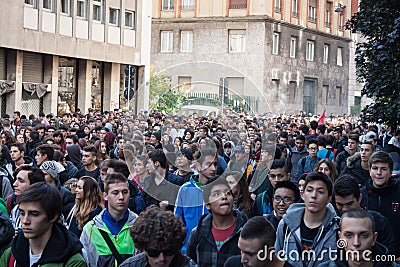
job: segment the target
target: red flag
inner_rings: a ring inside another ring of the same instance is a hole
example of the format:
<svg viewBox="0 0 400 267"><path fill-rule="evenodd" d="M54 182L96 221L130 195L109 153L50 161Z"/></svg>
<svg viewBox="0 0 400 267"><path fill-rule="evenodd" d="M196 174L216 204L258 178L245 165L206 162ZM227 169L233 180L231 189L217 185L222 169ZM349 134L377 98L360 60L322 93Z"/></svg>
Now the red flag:
<svg viewBox="0 0 400 267"><path fill-rule="evenodd" d="M326 108L325 108L320 117L318 121L318 125L323 124L325 124L325 118L326 112Z"/></svg>

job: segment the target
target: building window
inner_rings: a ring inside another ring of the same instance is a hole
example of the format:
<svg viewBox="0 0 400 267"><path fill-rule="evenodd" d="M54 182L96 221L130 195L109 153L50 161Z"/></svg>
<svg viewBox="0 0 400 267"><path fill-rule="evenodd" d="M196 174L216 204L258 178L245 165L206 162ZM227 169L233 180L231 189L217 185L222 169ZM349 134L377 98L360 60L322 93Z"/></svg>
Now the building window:
<svg viewBox="0 0 400 267"><path fill-rule="evenodd" d="M308 15L308 21L314 23L316 23L316 7L310 6L309 5L308 12L309 12Z"/></svg>
<svg viewBox="0 0 400 267"><path fill-rule="evenodd" d="M342 55L342 49L343 51L342 47L338 47L337 52L337 64L338 66L342 66L343 65L342 58L343 58Z"/></svg>
<svg viewBox="0 0 400 267"><path fill-rule="evenodd" d="M306 60L309 61L314 61L314 41L307 41L306 48Z"/></svg>
<svg viewBox="0 0 400 267"><path fill-rule="evenodd" d="M77 3L77 17L86 18L86 0L78 0Z"/></svg>
<svg viewBox="0 0 400 267"><path fill-rule="evenodd" d="M43 8L45 9L52 10L53 8L52 4L53 6L53 4L52 0L43 0Z"/></svg>
<svg viewBox="0 0 400 267"><path fill-rule="evenodd" d="M343 31L344 27L344 17L343 12L340 12L339 15L339 19L338 24L339 22L339 28L338 26L339 31Z"/></svg>
<svg viewBox="0 0 400 267"><path fill-rule="evenodd" d="M194 8L194 0L182 0L182 4L181 9L184 10L193 10Z"/></svg>
<svg viewBox="0 0 400 267"><path fill-rule="evenodd" d="M324 44L323 57L323 63L326 64L327 64L329 59L329 55L330 45L326 44Z"/></svg>
<svg viewBox="0 0 400 267"><path fill-rule="evenodd" d="M119 26L119 10L117 9L110 8L109 19L109 24L116 26Z"/></svg>
<svg viewBox="0 0 400 267"><path fill-rule="evenodd" d="M247 0L230 0L229 4L229 8L232 9L242 9L247 8Z"/></svg>
<svg viewBox="0 0 400 267"><path fill-rule="evenodd" d="M298 16L298 0L292 0L292 17L293 17L297 18Z"/></svg>
<svg viewBox="0 0 400 267"><path fill-rule="evenodd" d="M61 13L62 13L70 15L71 13L71 4L70 0L61 0Z"/></svg>
<svg viewBox="0 0 400 267"><path fill-rule="evenodd" d="M290 58L294 58L296 57L297 43L297 37L291 37L290 44Z"/></svg>
<svg viewBox="0 0 400 267"><path fill-rule="evenodd" d="M134 29L135 24L134 23L135 15L134 11L127 11L126 9L125 14L125 27L128 28Z"/></svg>
<svg viewBox="0 0 400 267"><path fill-rule="evenodd" d="M93 0L93 20L96 21L102 21L102 0Z"/></svg>
<svg viewBox="0 0 400 267"><path fill-rule="evenodd" d="M280 35L279 33L275 33L273 34L272 47L272 54L277 55L279 54L279 39Z"/></svg>
<svg viewBox="0 0 400 267"><path fill-rule="evenodd" d="M361 105L361 97L359 96L355 96L354 99L354 104L355 106L360 105Z"/></svg>
<svg viewBox="0 0 400 267"><path fill-rule="evenodd" d="M337 106L341 106L342 104L342 97L341 99L342 91L342 87L336 87L335 101L335 105Z"/></svg>
<svg viewBox="0 0 400 267"><path fill-rule="evenodd" d="M161 52L170 53L173 51L173 32L171 31L161 31Z"/></svg>
<svg viewBox="0 0 400 267"><path fill-rule="evenodd" d="M37 8L37 0L25 0L25 4L29 5L35 8Z"/></svg>
<svg viewBox="0 0 400 267"><path fill-rule="evenodd" d="M181 52L192 52L193 48L193 32L191 31L182 31L181 34Z"/></svg>
<svg viewBox="0 0 400 267"><path fill-rule="evenodd" d="M245 52L246 32L245 30L229 30L229 52Z"/></svg>
<svg viewBox="0 0 400 267"><path fill-rule="evenodd" d="M296 84L298 84L294 81L290 81L289 84L289 90L288 94L289 98L289 103L295 103L296 93L296 86L297 88Z"/></svg>
<svg viewBox="0 0 400 267"><path fill-rule="evenodd" d="M271 82L270 86L275 100L277 100L279 96L279 88L280 80L278 79L272 79Z"/></svg>
<svg viewBox="0 0 400 267"><path fill-rule="evenodd" d="M331 15L332 3L328 2L326 4L325 22L325 26L328 28L330 28L331 20Z"/></svg>
<svg viewBox="0 0 400 267"><path fill-rule="evenodd" d="M280 13L281 13L281 0L275 0L275 7L274 5L275 12Z"/></svg>
<svg viewBox="0 0 400 267"><path fill-rule="evenodd" d="M323 85L321 95L321 104L326 105L328 104L329 86L330 85Z"/></svg>
<svg viewBox="0 0 400 267"><path fill-rule="evenodd" d="M167 11L175 10L174 9L174 0L162 0L162 10Z"/></svg>

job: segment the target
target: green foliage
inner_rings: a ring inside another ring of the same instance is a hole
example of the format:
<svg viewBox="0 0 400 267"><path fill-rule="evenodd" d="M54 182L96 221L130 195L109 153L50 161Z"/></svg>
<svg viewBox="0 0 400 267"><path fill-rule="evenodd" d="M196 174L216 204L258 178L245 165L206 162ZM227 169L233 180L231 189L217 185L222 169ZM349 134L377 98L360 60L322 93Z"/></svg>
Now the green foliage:
<svg viewBox="0 0 400 267"><path fill-rule="evenodd" d="M185 95L181 92L176 91L172 90L173 86L172 82L170 77L163 73L156 73L152 67L150 70L150 91L149 95L150 101L150 106L152 110L156 109L161 112L169 114L174 110L178 110L182 105L185 99Z"/></svg>
<svg viewBox="0 0 400 267"><path fill-rule="evenodd" d="M359 8L359 12L355 14L347 24L347 28L354 33L360 33L364 41L357 44L356 53L356 64L358 81L364 83L362 94L374 100L372 104L366 106L362 111L362 116L365 120L373 122L386 123L390 125L398 125L400 121L400 14L400 0L365 0L360 2Z"/></svg>

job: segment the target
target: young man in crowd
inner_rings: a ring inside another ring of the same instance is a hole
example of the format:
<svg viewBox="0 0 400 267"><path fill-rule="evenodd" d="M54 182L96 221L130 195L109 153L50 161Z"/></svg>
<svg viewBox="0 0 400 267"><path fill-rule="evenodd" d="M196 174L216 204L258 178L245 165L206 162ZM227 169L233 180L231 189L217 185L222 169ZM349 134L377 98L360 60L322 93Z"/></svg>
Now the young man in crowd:
<svg viewBox="0 0 400 267"><path fill-rule="evenodd" d="M185 183L189 181L190 181L190 177L195 173L191 170L191 166L193 159L193 154L191 150L182 148L177 152L176 157L175 166L176 164L177 169L174 174L178 175L178 176L182 177Z"/></svg>
<svg viewBox="0 0 400 267"><path fill-rule="evenodd" d="M273 213L266 215L266 217L275 229L277 229L280 221L287 210L293 203L299 202L300 198L300 193L299 189L296 185L291 182L287 180L288 181L277 182L273 190L273 196L272 200L273 206Z"/></svg>
<svg viewBox="0 0 400 267"><path fill-rule="evenodd" d="M34 184L40 182L45 182L45 176L43 172L38 168L34 166L27 165L23 165L17 169L14 173L15 181L13 185L14 189L14 194L9 196L7 200L7 209L9 213L15 229L21 229L20 213L19 208L17 204L18 199L25 191L27 189Z"/></svg>
<svg viewBox="0 0 400 267"><path fill-rule="evenodd" d="M196 168L199 174L190 176L190 181L182 185L178 192L174 213L181 217L187 229L186 239L182 251L185 252L191 231L197 226L202 215L209 213L203 200L203 194L202 194L204 186L209 180L215 177L217 162L216 150L208 148L205 148L195 153L195 158Z"/></svg>
<svg viewBox="0 0 400 267"><path fill-rule="evenodd" d="M285 162L281 160L273 160L272 164L268 173L269 184L266 191L259 193L251 208L250 217L255 216L265 216L273 212L272 197L273 199L273 190L276 184L283 181L288 181L290 177L290 174L286 167Z"/></svg>
<svg viewBox="0 0 400 267"><path fill-rule="evenodd" d="M36 162L37 166L42 166L40 165L47 161L53 161L54 149L51 145L45 144L43 144L36 148L37 154L35 160L36 158Z"/></svg>
<svg viewBox="0 0 400 267"><path fill-rule="evenodd" d="M345 253L338 253L338 256L336 260L330 262L329 267L340 266L364 266L368 267L389 266L398 266L391 257L386 248L377 241L378 234L375 230L375 225L374 220L368 211L362 209L348 210L343 214L340 223L339 237L342 241L341 244L346 244L343 249Z"/></svg>
<svg viewBox="0 0 400 267"><path fill-rule="evenodd" d="M394 164L392 159L387 152L379 151L381 152L375 152L370 158L368 162L369 166L371 179L367 181L365 186L361 189L362 199L360 204L364 209L373 210L379 212L388 219L391 225L398 245L400 242L400 229L398 225L400 221L400 184L392 178L393 164ZM400 261L400 253L398 249L396 255Z"/></svg>
<svg viewBox="0 0 400 267"><path fill-rule="evenodd" d="M319 160L317 156L318 150L319 150L318 145L318 141L315 139L309 139L307 143L307 147L308 155L298 161L297 168L297 172L296 176L297 180L305 173L307 174L313 172Z"/></svg>
<svg viewBox="0 0 400 267"><path fill-rule="evenodd" d="M297 135L295 141L295 145L291 150L291 151L288 156L286 161L286 165L288 169L290 172L290 181L296 184L298 184L297 173L298 164L299 160L307 155L307 150L305 146L305 137L302 135Z"/></svg>
<svg viewBox="0 0 400 267"><path fill-rule="evenodd" d="M349 175L345 174L335 181L334 188L334 202L339 216L341 216L344 212L355 209L362 209L360 204L362 197L358 184L354 177ZM378 234L378 237L377 241L386 246L391 254L396 253L399 246L396 242L394 234L391 226L387 218L383 216L378 212L369 209L369 211L373 219L374 219L375 229Z"/></svg>
<svg viewBox="0 0 400 267"><path fill-rule="evenodd" d="M370 178L369 166L368 162L371 156L375 150L375 146L370 142L367 141L362 143L360 148L360 152L355 154L347 159L347 165L345 169L340 174L348 174L354 177L357 181L360 187L365 185L365 184Z"/></svg>
<svg viewBox="0 0 400 267"><path fill-rule="evenodd" d="M240 255L240 251L237 244L241 229L247 220L246 216L238 210L233 210L233 196L229 185L225 179L212 178L208 181L203 190L203 198L210 213L207 215L203 215L199 222L197 227L193 229L190 236L186 253L188 256L200 266L209 266L222 267L227 259L231 256L236 255Z"/></svg>
<svg viewBox="0 0 400 267"><path fill-rule="evenodd" d="M165 155L162 149L157 149L150 153L148 162L146 167L150 175L145 178L144 192L145 190L144 198L146 206L147 207L153 204L155 205L159 205L165 208L169 205L172 211L173 209L172 205L174 205L179 188L183 183L183 178L172 173L168 169L167 160Z"/></svg>
<svg viewBox="0 0 400 267"><path fill-rule="evenodd" d="M92 267L96 266L101 267L117 267L126 259L133 255L135 247L129 233L129 231L138 216L127 208L130 196L128 183L123 174L119 173L107 174L105 181L105 187L104 198L108 206L91 221L85 225L80 239L84 247L88 254L88 266Z"/></svg>
<svg viewBox="0 0 400 267"><path fill-rule="evenodd" d="M9 176L13 181L14 179L13 174L16 169L17 168L21 165L26 164L32 164L32 160L29 156L25 156L25 148L24 144L19 143L15 143L11 145L10 152L12 161L6 165L6 168L9 174Z"/></svg>
<svg viewBox="0 0 400 267"><path fill-rule="evenodd" d="M283 255L288 262L294 266L320 266L327 265L330 260L328 250L336 247L336 234L338 226L336 220L336 214L334 209L330 203L332 195L332 180L322 173L309 173L305 181L303 198L305 203L298 203L292 204L279 224L277 231L277 236L275 244L275 248L276 252L283 251ZM295 258L290 252L297 250L299 255L307 255L311 257Z"/></svg>
<svg viewBox="0 0 400 267"><path fill-rule="evenodd" d="M93 179L98 179L100 174L100 169L96 164L97 154L98 152L95 146L90 145L83 148L82 157L82 162L84 166L84 167L77 171L76 178L80 178L84 176L89 176L95 178Z"/></svg>
<svg viewBox="0 0 400 267"><path fill-rule="evenodd" d="M24 192L19 198L19 207L22 230L14 239L10 248L6 250L0 259L0 266L55 266L78 267L87 267L86 262L81 254L82 250L82 246L76 236L68 231L65 227L58 222L61 212L62 207L60 195L58 191L55 187L42 182L33 185Z"/></svg>
<svg viewBox="0 0 400 267"><path fill-rule="evenodd" d="M274 245L276 237L276 232L270 222L261 216L257 216L250 219L244 225L239 237L238 246L241 252L241 255L231 256L225 263L224 267L290 267L291 265L285 261L280 260L274 253Z"/></svg>
<svg viewBox="0 0 400 267"><path fill-rule="evenodd" d="M346 162L347 158L355 154L358 150L359 136L358 134L349 134L347 144L343 151L337 154L335 162L335 166L338 172L339 176L343 170L344 170L346 166Z"/></svg>

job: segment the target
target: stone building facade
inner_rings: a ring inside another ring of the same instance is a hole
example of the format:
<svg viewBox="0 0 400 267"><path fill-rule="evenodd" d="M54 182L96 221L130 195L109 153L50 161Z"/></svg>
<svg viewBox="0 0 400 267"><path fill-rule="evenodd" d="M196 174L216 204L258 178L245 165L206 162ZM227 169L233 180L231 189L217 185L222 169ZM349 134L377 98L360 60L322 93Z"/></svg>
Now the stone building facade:
<svg viewBox="0 0 400 267"><path fill-rule="evenodd" d="M153 0L151 63L157 70L167 72L178 89L187 92L212 92L217 93L222 84L227 86L229 93L245 100L250 96L258 101L258 105L252 105L252 110L259 113L272 112L276 114L285 112L292 113L303 111L307 113L320 113L326 108L328 113L347 114L349 104L349 85L350 33L344 29L344 23L352 14L351 0L345 2L320 0L216 0L212 1L186 0Z"/></svg>
<svg viewBox="0 0 400 267"><path fill-rule="evenodd" d="M67 112L73 113L78 108L84 113L90 108L101 110L127 109L135 110L148 108L148 85L144 82L149 79L150 52L151 2L144 0L26 0L11 1L1 0L1 6L7 15L0 17L0 72L1 114L18 111L26 115L38 115L39 111L61 115ZM131 66L135 80L131 82L136 92L135 96L128 104L123 96L125 73L126 66Z"/></svg>

